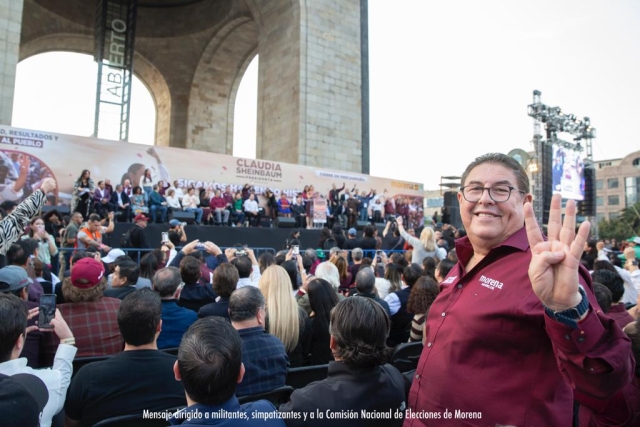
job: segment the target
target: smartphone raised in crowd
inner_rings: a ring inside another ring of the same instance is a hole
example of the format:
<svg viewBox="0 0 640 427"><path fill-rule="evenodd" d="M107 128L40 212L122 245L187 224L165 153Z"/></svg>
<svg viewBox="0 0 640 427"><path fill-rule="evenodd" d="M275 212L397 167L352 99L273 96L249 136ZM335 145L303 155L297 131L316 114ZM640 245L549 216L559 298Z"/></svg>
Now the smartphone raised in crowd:
<svg viewBox="0 0 640 427"><path fill-rule="evenodd" d="M162 238L161 242L164 243L169 241L168 234L168 232L162 232Z"/></svg>
<svg viewBox="0 0 640 427"><path fill-rule="evenodd" d="M38 327L44 329L50 329L54 327L51 324L51 320L55 317L56 305L56 294L42 294L40 298L39 309L39 314Z"/></svg>

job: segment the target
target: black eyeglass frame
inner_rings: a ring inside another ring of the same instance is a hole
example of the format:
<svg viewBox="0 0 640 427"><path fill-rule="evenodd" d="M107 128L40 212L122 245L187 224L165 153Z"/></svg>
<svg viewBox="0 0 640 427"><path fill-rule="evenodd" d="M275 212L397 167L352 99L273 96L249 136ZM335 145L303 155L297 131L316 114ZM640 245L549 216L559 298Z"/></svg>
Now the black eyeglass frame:
<svg viewBox="0 0 640 427"><path fill-rule="evenodd" d="M461 186L459 190L462 194L465 200L471 203L477 203L481 199L483 195L485 190L488 192L489 196L493 201L497 203L501 203L505 202L509 200L512 193L515 190L523 194L527 193L515 187L507 185L497 185L493 187L479 187L481 186L471 184L466 186ZM504 187L509 189L509 192L507 198L503 200L497 200L493 197L492 192L493 188ZM477 200L469 200L465 192L465 188L472 187L477 188L483 190Z"/></svg>

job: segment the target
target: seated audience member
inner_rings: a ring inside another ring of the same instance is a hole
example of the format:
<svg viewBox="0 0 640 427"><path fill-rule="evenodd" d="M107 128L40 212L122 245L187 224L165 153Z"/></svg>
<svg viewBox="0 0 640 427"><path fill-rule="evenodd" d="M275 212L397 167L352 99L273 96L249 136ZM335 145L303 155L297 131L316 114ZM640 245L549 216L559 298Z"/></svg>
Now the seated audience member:
<svg viewBox="0 0 640 427"><path fill-rule="evenodd" d="M388 345L392 347L408 341L410 332L410 327L413 317L413 313L407 311L407 305L411 289L418 279L423 276L423 271L421 266L414 263L404 269L402 277L403 281L402 289L388 295L385 300L389 305L391 316L392 326L389 336Z"/></svg>
<svg viewBox="0 0 640 427"><path fill-rule="evenodd" d="M115 190L111 196L111 203L114 207L115 216L121 221L128 222L131 217L131 202L129 196L123 190L123 185L117 184Z"/></svg>
<svg viewBox="0 0 640 427"><path fill-rule="evenodd" d="M315 274L316 278L322 278L329 282L333 287L336 293L338 293L340 282L340 276L337 267L331 262L326 261L320 264L316 267ZM299 289L295 296L298 304L308 315L312 311L309 303L306 286L304 286ZM341 294L338 298L344 298Z"/></svg>
<svg viewBox="0 0 640 427"><path fill-rule="evenodd" d="M33 261L30 256L32 255L31 249L32 245L29 243L34 239L27 239L25 240L21 240L11 245L6 253L7 261L7 265L16 266L22 268L26 271L33 266ZM31 282L28 288L28 300L34 302L38 303L41 295L44 291L41 284L35 279L30 279Z"/></svg>
<svg viewBox="0 0 640 427"><path fill-rule="evenodd" d="M635 361L635 370L631 382L607 400L587 399L582 399L579 410L578 418L580 427L602 426L635 427L640 425L640 321L637 320L624 327L624 331L631 341L631 348Z"/></svg>
<svg viewBox="0 0 640 427"><path fill-rule="evenodd" d="M233 264L225 263L217 267L213 274L213 288L218 296L218 301L204 305L198 312L198 317L215 316L219 316L229 320L229 305L230 297L235 290L239 279L238 270Z"/></svg>
<svg viewBox="0 0 640 427"><path fill-rule="evenodd" d="M376 278L372 268L366 267L360 270L357 274L355 283L357 292L354 296L369 298L381 305L387 314L391 317L389 306L387 302L377 296L375 285Z"/></svg>
<svg viewBox="0 0 640 427"><path fill-rule="evenodd" d="M394 262L387 262L384 268L383 277L378 277L376 280L376 286L377 292L380 298L385 299L390 294L402 289L402 276L403 268L402 264ZM380 264L377 261L372 264L375 272ZM382 256L382 264L384 264L386 256L385 256L383 251Z"/></svg>
<svg viewBox="0 0 640 427"><path fill-rule="evenodd" d="M43 411L49 398L49 394L45 383L33 374L18 374L11 376L0 374L0 413L5 414L12 414L3 419L3 427L40 427Z"/></svg>
<svg viewBox="0 0 640 427"><path fill-rule="evenodd" d="M274 255L268 252L263 252L260 256L258 260L259 266L259 271L261 275L269 266L276 264L275 263L275 259Z"/></svg>
<svg viewBox="0 0 640 427"><path fill-rule="evenodd" d="M213 290L210 284L204 286L199 283L201 275L201 265L200 260L190 256L185 256L180 263L180 274L185 285L180 294L178 305L185 308L195 311L197 313L202 306L214 302L217 296Z"/></svg>
<svg viewBox="0 0 640 427"><path fill-rule="evenodd" d="M309 364L313 365L326 364L334 360L329 344L330 339L329 330L330 315L331 311L339 302L338 296L330 283L323 279L312 279L308 285L308 291L309 301L312 311L310 316L311 322L311 334L310 357Z"/></svg>
<svg viewBox="0 0 640 427"><path fill-rule="evenodd" d="M331 262L337 267L339 272L340 282L339 291L347 291L349 287L352 282L352 277L350 272L348 268L348 264L344 257L339 255L331 258Z"/></svg>
<svg viewBox="0 0 640 427"><path fill-rule="evenodd" d="M197 320L197 314L192 310L178 306L177 302L180 296L182 280L179 270L175 267L168 267L158 270L153 279L153 289L157 292L161 299L162 303L162 330L157 341L158 349L178 347L183 335L191 324Z"/></svg>
<svg viewBox="0 0 640 427"><path fill-rule="evenodd" d="M435 271L435 278L438 283L442 283L451 270L455 266L455 262L448 259L445 259L440 261Z"/></svg>
<svg viewBox="0 0 640 427"><path fill-rule="evenodd" d="M157 411L184 406L186 402L182 385L174 380L172 369L177 357L158 350L156 341L163 326L161 301L159 296L150 289L141 289L130 294L123 300L118 310L118 325L125 342L124 351L106 360L87 364L80 369L73 378L65 405L66 427L78 427L82 425L92 425L104 419L117 416L141 413L145 410Z"/></svg>
<svg viewBox="0 0 640 427"><path fill-rule="evenodd" d="M601 284L607 287L611 291L612 297L612 303L608 313L607 314L610 318L614 319L618 325L622 328L635 320L626 310L624 303L620 302L624 293L624 284L622 278L617 273L607 270L599 270L593 272L592 275L593 281Z"/></svg>
<svg viewBox="0 0 640 427"><path fill-rule="evenodd" d="M62 290L66 303L58 306L70 327L74 330L76 343L78 350L78 357L101 356L115 354L122 351L124 344L117 325L117 313L121 300L114 298L104 297L106 282L103 265L93 258L88 257L81 259L74 264L71 273L71 277L64 280Z"/></svg>
<svg viewBox="0 0 640 427"><path fill-rule="evenodd" d="M168 209L166 200L163 196L159 194L158 190L158 186L157 184L153 186L153 190L149 195L149 213L152 221L159 223L166 223ZM158 222L157 214L160 213L160 219Z"/></svg>
<svg viewBox="0 0 640 427"><path fill-rule="evenodd" d="M309 353L311 325L308 315L303 309L298 307L292 294L290 277L282 267L274 265L266 269L260 281L259 287L266 301L267 313L267 331L281 340L284 345L292 367L303 366L305 356Z"/></svg>
<svg viewBox="0 0 640 427"><path fill-rule="evenodd" d="M165 198L167 203L167 207L173 211L174 212L179 211L177 212L182 211L182 207L180 203L180 198L176 197L176 193L175 189L171 188L167 190Z"/></svg>
<svg viewBox="0 0 640 427"><path fill-rule="evenodd" d="M128 295L136 290L136 284L139 278L139 274L140 270L138 266L135 262L127 260L123 260L121 261L116 261L110 288L105 289L104 294L105 297L116 298L122 300Z"/></svg>
<svg viewBox="0 0 640 427"><path fill-rule="evenodd" d="M440 291L439 284L431 276L421 276L415 283L411 289L406 308L407 312L414 314L411 324L411 328L409 342L418 342L422 341L424 324L428 314L429 309Z"/></svg>
<svg viewBox="0 0 640 427"><path fill-rule="evenodd" d="M136 290L144 288L151 288L152 284L151 283L153 277L157 271L160 267L156 250L153 251L145 255L140 259L139 268L139 276L137 281L135 285Z"/></svg>
<svg viewBox="0 0 640 427"><path fill-rule="evenodd" d="M603 313L607 314L611 308L612 302L612 294L610 290L605 286L600 283L594 282L593 285L593 291L599 306L602 309Z"/></svg>
<svg viewBox="0 0 640 427"><path fill-rule="evenodd" d="M181 381L185 391L188 407L174 415L171 421L172 425L195 425L214 424L219 426L278 427L285 425L274 412L275 408L270 402L262 400L240 405L235 395L237 384L242 382L245 371L242 361L242 342L240 336L226 320L213 316L199 320L189 328L182 340L178 354L178 359L174 366L174 373L176 380ZM233 414L234 418L217 416L222 411ZM245 415L247 419L241 421L234 417L240 414ZM263 416L254 418L257 413Z"/></svg>
<svg viewBox="0 0 640 427"><path fill-rule="evenodd" d="M227 258L232 265L236 267L239 277L239 278L236 288L239 289L246 286L251 286L258 287L260 281L261 275L260 267L252 249L248 248L243 249L246 253L246 255L236 255L240 251L232 247L225 250Z"/></svg>
<svg viewBox="0 0 640 427"><path fill-rule="evenodd" d="M335 361L329 362L328 377L324 380L315 382L292 393L289 402L280 407L280 412L305 412L316 411L324 413L330 412L353 411L359 414L366 411L401 413L406 409L405 394L405 381L403 375L394 367L385 363L389 356L389 348L385 345L390 329L390 320L380 305L368 298L352 298L341 301L331 312L330 331L330 345ZM391 419L331 419L331 426L401 426L404 421L400 418L391 417ZM326 419L306 420L290 418L286 420L287 426L326 426Z"/></svg>
<svg viewBox="0 0 640 427"><path fill-rule="evenodd" d="M232 325L238 332L242 341L242 360L245 370L243 381L237 387L236 395L240 396L260 394L285 385L289 362L285 347L279 339L265 331L266 314L264 297L258 288L246 287L233 292L228 307L229 316Z"/></svg>
<svg viewBox="0 0 640 427"><path fill-rule="evenodd" d="M38 316L39 310L36 308L28 311L22 300L12 294L0 294L0 318L2 322L0 329L0 374L10 376L18 374L31 374L41 379L48 391L48 399L42 413L40 426L46 427L51 426L52 418L62 410L73 370L72 363L77 351L71 330L58 309L51 323L54 332L49 332L57 337L60 341L56 351L52 368L35 370L27 366L27 360L19 357L25 342L25 337L29 331L37 329L36 325L27 328L27 319ZM3 420L13 415L9 412L0 414Z"/></svg>

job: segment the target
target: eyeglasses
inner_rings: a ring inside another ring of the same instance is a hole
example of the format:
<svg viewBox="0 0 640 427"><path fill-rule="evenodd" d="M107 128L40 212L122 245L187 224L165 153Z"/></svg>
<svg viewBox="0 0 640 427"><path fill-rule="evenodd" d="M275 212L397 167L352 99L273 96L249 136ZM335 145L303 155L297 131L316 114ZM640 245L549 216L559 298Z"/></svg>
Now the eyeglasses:
<svg viewBox="0 0 640 427"><path fill-rule="evenodd" d="M470 185L459 188L463 196L468 202L478 202L482 197L484 191L488 190L489 196L493 201L498 203L507 201L510 197L512 191L515 190L525 195L525 192L511 186L503 185L499 185L492 187L483 187L476 185Z"/></svg>

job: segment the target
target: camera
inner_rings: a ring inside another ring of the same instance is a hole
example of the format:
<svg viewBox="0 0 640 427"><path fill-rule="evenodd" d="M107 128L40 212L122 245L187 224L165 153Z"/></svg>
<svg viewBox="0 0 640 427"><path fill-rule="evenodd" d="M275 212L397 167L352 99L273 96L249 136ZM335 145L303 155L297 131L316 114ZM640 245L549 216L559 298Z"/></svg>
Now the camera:
<svg viewBox="0 0 640 427"><path fill-rule="evenodd" d="M393 224L397 223L396 222L396 217L394 216L389 216L388 221Z"/></svg>
<svg viewBox="0 0 640 427"><path fill-rule="evenodd" d="M243 256L247 256L247 251L243 249L238 249L237 251L236 249L234 256L237 257Z"/></svg>
<svg viewBox="0 0 640 427"><path fill-rule="evenodd" d="M205 250L205 245L201 243L200 243L196 245L196 250L201 250L199 251Z"/></svg>

